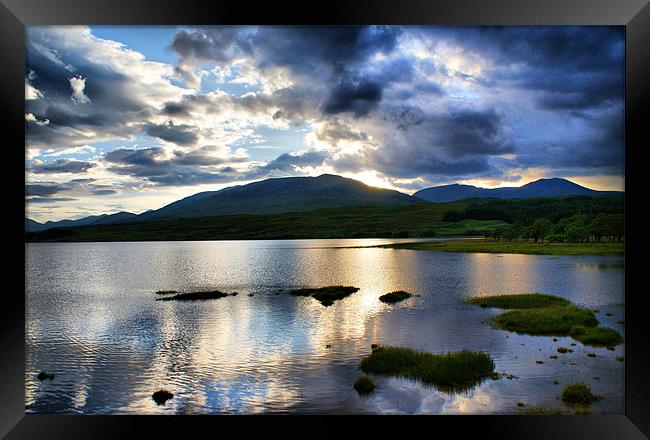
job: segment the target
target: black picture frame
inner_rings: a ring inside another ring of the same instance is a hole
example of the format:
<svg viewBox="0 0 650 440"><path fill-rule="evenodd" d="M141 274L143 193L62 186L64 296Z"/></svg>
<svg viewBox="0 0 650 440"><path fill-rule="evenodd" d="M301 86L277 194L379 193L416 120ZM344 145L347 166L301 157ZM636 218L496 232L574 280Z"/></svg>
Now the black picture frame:
<svg viewBox="0 0 650 440"><path fill-rule="evenodd" d="M12 280L11 288L5 291L0 313L0 434L12 438L101 438L132 437L136 428L149 435L188 435L189 430L203 428L213 435L223 435L225 425L245 431L261 427L282 436L291 429L304 435L338 433L346 420L346 434L360 428L367 435L391 426L406 430L423 429L431 435L452 435L456 437L471 433L487 438L643 439L650 433L649 387L648 382L650 340L644 318L643 296L647 295L644 289L632 292L635 278L643 273L645 236L641 224L631 222L643 211L644 162L642 156L647 146L647 112L650 95L650 7L647 0L492 0L401 0L333 0L298 4L193 1L185 0L0 0L0 105L3 147L5 154L5 197L11 209L4 212L5 240L10 245L5 254L5 267ZM24 124L25 25L78 25L82 24L142 25L153 24L419 24L444 25L620 25L626 28L626 135L625 158L626 277L625 416L490 416L385 418L318 420L311 416L293 417L258 417L254 422L247 416L235 417L183 416L171 417L149 416L82 416L26 415L24 399L24 335L24 257L25 177ZM296 420L309 430L296 429ZM449 428L453 434L443 434Z"/></svg>

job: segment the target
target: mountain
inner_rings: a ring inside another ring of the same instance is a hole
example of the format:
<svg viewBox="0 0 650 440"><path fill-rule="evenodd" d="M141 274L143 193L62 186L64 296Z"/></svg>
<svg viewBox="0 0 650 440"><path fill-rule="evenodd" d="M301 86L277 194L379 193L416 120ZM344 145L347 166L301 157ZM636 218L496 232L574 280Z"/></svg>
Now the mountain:
<svg viewBox="0 0 650 440"><path fill-rule="evenodd" d="M44 226L44 225L38 222L28 218L26 218L25 221L25 231L30 232L36 232L41 231L48 228Z"/></svg>
<svg viewBox="0 0 650 440"><path fill-rule="evenodd" d="M96 225L111 224L120 223L136 219L138 218L138 215L133 213L127 212L122 211L114 214L98 216L100 217L91 223L92 225Z"/></svg>
<svg viewBox="0 0 650 440"><path fill-rule="evenodd" d="M67 219L59 221L48 221L44 223L40 223L28 218L25 219L25 227L27 232L36 232L54 228L66 228L91 225L99 225L119 223L131 220L137 218L137 215L129 212L119 212L114 214L103 214L94 216L90 216L75 220L71 220Z"/></svg>
<svg viewBox="0 0 650 440"><path fill-rule="evenodd" d="M611 195L622 195L622 192L608 191L598 191L587 188L565 179L560 178L538 179L520 187L509 187L489 189L468 185L455 184L426 188L415 193L414 197L431 202L437 203L454 201L469 198L496 198L507 199L541 197L552 197L576 195L596 196Z"/></svg>
<svg viewBox="0 0 650 440"><path fill-rule="evenodd" d="M396 191L368 186L356 180L334 175L325 174L317 177L298 177L274 178L239 186L229 187L218 191L202 192L167 205L157 210L149 211L138 216L138 220L147 220L171 217L199 217L232 214L272 214L290 212L304 212L318 209L348 206L396 206L422 202L407 195Z"/></svg>

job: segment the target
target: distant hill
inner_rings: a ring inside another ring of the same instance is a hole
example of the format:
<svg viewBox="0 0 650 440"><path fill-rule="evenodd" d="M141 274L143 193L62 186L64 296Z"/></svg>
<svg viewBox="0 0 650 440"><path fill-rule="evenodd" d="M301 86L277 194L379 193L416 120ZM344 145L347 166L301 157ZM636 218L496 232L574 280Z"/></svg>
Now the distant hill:
<svg viewBox="0 0 650 440"><path fill-rule="evenodd" d="M397 207L428 202L446 202L474 198L496 198L505 199L551 197L577 195L595 196L624 194L616 192L607 192L591 190L564 179L542 179L517 188L486 189L468 185L455 184L430 188L419 191L412 196L391 190L372 187L356 180L328 174L315 177L296 177L274 178L239 186L230 187L217 191L202 192L177 201L156 210L149 210L139 215L123 212L107 215L91 216L76 220L49 221L42 224L26 218L26 232L38 232L54 228L67 228L183 218L211 217L229 215L266 215L309 212L317 210L347 207Z"/></svg>
<svg viewBox="0 0 650 440"><path fill-rule="evenodd" d="M120 223L139 217L135 214L127 212L119 212L114 214L105 214L93 216L90 216L75 220L71 220L67 219L59 221L48 221L44 223L40 223L28 218L25 219L25 227L27 232L38 232L53 228L68 228L91 225L102 225Z"/></svg>
<svg viewBox="0 0 650 440"><path fill-rule="evenodd" d="M519 187L509 187L489 189L469 185L455 184L426 188L415 193L414 197L431 202L439 203L448 202L470 198L493 198L508 199L542 197L553 197L577 195L595 196L608 195L622 195L622 192L608 191L598 191L587 188L565 179L559 178L551 178L538 180Z"/></svg>
<svg viewBox="0 0 650 440"><path fill-rule="evenodd" d="M397 191L368 186L356 180L334 175L325 174L317 177L298 177L274 178L239 186L230 187L217 191L199 193L172 203L159 209L146 212L137 217L139 221L171 217L176 218L199 217L234 214L272 214L290 212L304 212L327 208L336 208L346 206L394 206L405 205L422 201Z"/></svg>

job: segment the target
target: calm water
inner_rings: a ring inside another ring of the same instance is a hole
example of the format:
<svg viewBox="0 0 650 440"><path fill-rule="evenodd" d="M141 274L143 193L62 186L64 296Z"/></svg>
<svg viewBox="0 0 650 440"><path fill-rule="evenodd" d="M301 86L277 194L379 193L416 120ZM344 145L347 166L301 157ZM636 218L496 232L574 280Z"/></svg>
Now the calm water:
<svg viewBox="0 0 650 440"><path fill-rule="evenodd" d="M359 413L516 413L516 402L545 407L563 407L557 397L566 382L582 380L606 398L592 406L592 412L623 413L624 365L614 358L624 354L624 344L612 351L575 345L573 353L561 355L555 351L558 346L570 346L572 339L522 336L491 328L484 320L498 312L461 303L463 299L477 294L543 292L561 295L578 304L598 308L598 320L625 333L618 321L624 319L624 266L622 257L550 256L448 253L369 248L345 248L400 240L307 240L188 242L27 244L26 342L26 411L44 413L252 413L275 412ZM487 351L494 359L497 371L516 375L515 379L490 380L464 394L448 394L411 380L377 377L378 389L371 397L361 398L351 386L359 373L357 365L373 343L399 345L436 352L466 349ZM309 297L292 297L284 289L335 284L355 285L362 290L328 308ZM155 291L163 289L184 291L208 289L240 292L238 296L200 302L156 301ZM377 300L379 295L394 290L407 290L419 295L392 307ZM150 395L162 386L175 394L163 408L155 404ZM35 377L41 369L57 374L55 380L40 382Z"/></svg>

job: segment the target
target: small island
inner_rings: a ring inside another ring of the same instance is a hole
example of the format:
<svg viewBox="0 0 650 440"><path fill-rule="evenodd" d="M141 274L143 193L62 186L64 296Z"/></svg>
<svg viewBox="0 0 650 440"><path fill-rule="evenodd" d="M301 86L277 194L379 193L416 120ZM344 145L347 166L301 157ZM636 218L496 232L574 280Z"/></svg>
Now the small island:
<svg viewBox="0 0 650 440"><path fill-rule="evenodd" d="M379 297L379 300L385 303L393 304L407 299L413 296L412 294L404 291L396 291L385 294Z"/></svg>
<svg viewBox="0 0 650 440"><path fill-rule="evenodd" d="M296 296L309 296L321 302L322 305L327 306L333 305L334 301L342 299L358 291L360 288L349 286L326 286L328 287L316 288L306 288L296 289L289 291L290 294Z"/></svg>
<svg viewBox="0 0 650 440"><path fill-rule="evenodd" d="M180 301L192 301L213 299L217 299L229 296L234 296L238 294L236 292L231 294L219 291L218 289L213 291L201 291L197 292L177 293L172 296L167 296L157 299L157 301L171 301L175 300Z"/></svg>

